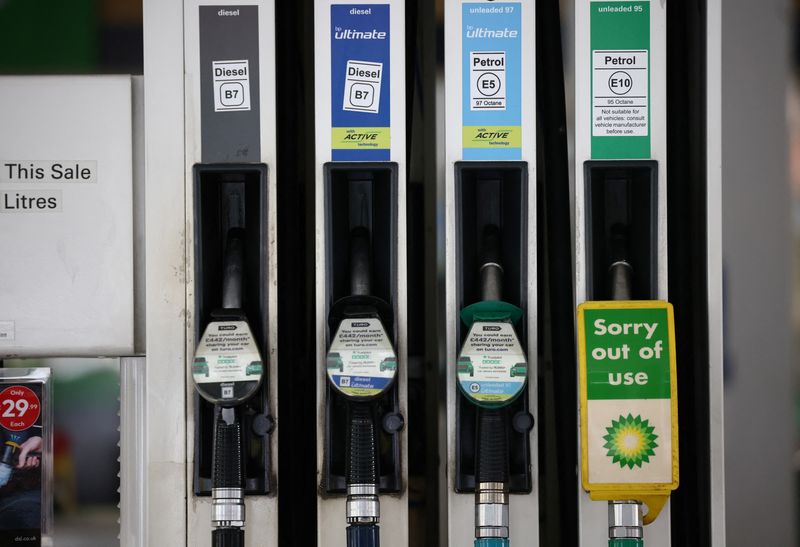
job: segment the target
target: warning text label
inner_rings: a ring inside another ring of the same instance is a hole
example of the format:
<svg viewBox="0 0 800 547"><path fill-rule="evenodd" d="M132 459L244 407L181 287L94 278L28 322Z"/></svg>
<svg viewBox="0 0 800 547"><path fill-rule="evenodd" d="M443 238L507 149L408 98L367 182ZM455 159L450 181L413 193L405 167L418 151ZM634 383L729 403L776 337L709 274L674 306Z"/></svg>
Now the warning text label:
<svg viewBox="0 0 800 547"><path fill-rule="evenodd" d="M593 88L592 92L593 110L592 136L648 136L649 129L648 100L649 102L648 50L594 50L592 54L593 64Z"/></svg>

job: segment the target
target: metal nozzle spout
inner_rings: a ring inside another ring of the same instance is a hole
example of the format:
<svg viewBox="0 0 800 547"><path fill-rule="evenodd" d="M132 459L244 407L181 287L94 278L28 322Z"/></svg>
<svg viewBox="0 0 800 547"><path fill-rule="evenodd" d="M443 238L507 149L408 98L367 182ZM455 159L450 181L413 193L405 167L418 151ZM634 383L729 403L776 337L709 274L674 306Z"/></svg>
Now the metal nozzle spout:
<svg viewBox="0 0 800 547"><path fill-rule="evenodd" d="M639 539L643 538L643 530L642 503L634 500L624 500L622 501L610 501L608 505L609 539Z"/></svg>

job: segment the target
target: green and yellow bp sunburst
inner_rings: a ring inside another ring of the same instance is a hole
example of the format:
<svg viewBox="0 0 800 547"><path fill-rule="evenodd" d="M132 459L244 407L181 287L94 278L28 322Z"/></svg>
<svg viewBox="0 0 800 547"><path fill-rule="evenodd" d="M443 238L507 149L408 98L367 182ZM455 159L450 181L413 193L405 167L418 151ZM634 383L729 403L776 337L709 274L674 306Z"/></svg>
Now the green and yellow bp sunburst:
<svg viewBox="0 0 800 547"><path fill-rule="evenodd" d="M619 420L612 420L612 426L606 428L608 434L602 438L607 441L603 448L608 449L607 456L612 457L612 461L619 464L622 469L627 466L630 470L635 466L641 468L643 463L649 463L649 457L656 455L654 450L659 445L654 441L659 437L654 432L654 426L650 426L648 420L643 420L638 414L635 418L629 413L626 417L620 415Z"/></svg>

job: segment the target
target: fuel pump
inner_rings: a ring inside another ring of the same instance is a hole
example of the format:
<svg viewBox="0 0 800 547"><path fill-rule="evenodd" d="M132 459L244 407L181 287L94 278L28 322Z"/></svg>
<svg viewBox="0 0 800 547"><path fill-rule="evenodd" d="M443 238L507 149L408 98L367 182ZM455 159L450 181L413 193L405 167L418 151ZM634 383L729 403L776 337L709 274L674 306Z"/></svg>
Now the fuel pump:
<svg viewBox="0 0 800 547"><path fill-rule="evenodd" d="M222 292L222 309L212 312L212 320L205 329L194 357L192 373L197 391L206 400L214 405L214 436L212 482L212 540L214 547L244 546L245 515L242 440L242 423L239 406L255 395L262 383L263 367L261 355L242 308L243 294L243 273L245 258L244 229L234 226L228 231L225 251Z"/></svg>
<svg viewBox="0 0 800 547"><path fill-rule="evenodd" d="M316 0L314 4L315 21L316 159L316 302L318 373L317 379L318 471L321 482L317 510L319 543L330 547L367 546L401 547L408 544L407 453L405 426L406 384L406 250L405 21L404 2L397 0L351 2Z"/></svg>
<svg viewBox="0 0 800 547"><path fill-rule="evenodd" d="M458 385L464 395L478 407L476 451L475 508L475 547L501 547L509 545L509 499L508 406L523 393L527 378L527 360L513 325L522 317L522 309L502 301L503 271L500 252L501 234L497 225L489 224L483 229L479 269L482 301L466 307L461 311L461 319L470 328L458 359Z"/></svg>
<svg viewBox="0 0 800 547"><path fill-rule="evenodd" d="M666 6L655 2L635 1L624 7L594 0L576 4L576 70L576 159L575 216L580 425L579 439L583 493L579 494L580 544L594 544L604 536L612 547L644 544L644 525L650 524L647 542L666 546L670 537L669 496L678 485L678 421L675 331L673 307L667 300L666 99Z"/></svg>
<svg viewBox="0 0 800 547"><path fill-rule="evenodd" d="M181 7L183 94L180 136L185 142L165 144L179 150L186 186L180 194L185 200L185 259L187 267L183 295L186 352L190 357L195 349L193 368L194 386L187 384L187 462L190 468L186 514L186 542L195 546L208 541L208 511L212 513L213 537L239 542L243 537L245 505L249 530L257 530L258 545L278 544L277 452L276 415L278 393L277 338L278 329L276 92L275 9L273 0L256 2L185 0Z"/></svg>
<svg viewBox="0 0 800 547"><path fill-rule="evenodd" d="M535 2L498 2L482 0L449 0L445 2L445 128L446 147L445 218L445 256L446 398L442 449L448 452L441 460L442 490L447 497L440 520L447 525L443 542L449 545L502 546L514 538L536 543L539 537L538 432L534 426L538 408L537 361L529 355L537 355L536 194L536 129ZM474 519L475 527L463 526Z"/></svg>

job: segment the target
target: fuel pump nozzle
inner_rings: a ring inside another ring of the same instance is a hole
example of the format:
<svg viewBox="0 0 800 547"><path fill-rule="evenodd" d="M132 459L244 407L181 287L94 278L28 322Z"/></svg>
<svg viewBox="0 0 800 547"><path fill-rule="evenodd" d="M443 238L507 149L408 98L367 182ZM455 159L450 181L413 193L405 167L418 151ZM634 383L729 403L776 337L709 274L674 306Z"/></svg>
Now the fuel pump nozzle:
<svg viewBox="0 0 800 547"><path fill-rule="evenodd" d="M222 308L213 312L211 321L204 331L193 362L193 375L198 393L215 406L212 484L212 542L214 547L244 547L245 506L242 463L243 451L242 427L238 407L254 395L260 386L263 375L261 356L243 310L243 278L245 263L245 229L234 226L228 230L223 260Z"/></svg>
<svg viewBox="0 0 800 547"><path fill-rule="evenodd" d="M609 547L635 547L643 545L643 527L642 502L635 500L615 500L608 502ZM611 264L608 270L611 300L631 300L633 291L633 268L628 260L629 250L629 240L627 227L621 224L616 224L611 227Z"/></svg>
<svg viewBox="0 0 800 547"><path fill-rule="evenodd" d="M346 443L346 477L347 491L346 514L348 525L347 535L349 547L360 547L370 545L379 546L379 536L378 525L380 518L380 508L378 492L377 441L371 403L354 401L349 404L348 412L349 424ZM359 226L352 229L350 236L350 250L351 290L352 296L369 296L371 292L371 256L369 232L365 227Z"/></svg>
<svg viewBox="0 0 800 547"><path fill-rule="evenodd" d="M388 391L396 377L397 359L383 323L391 318L391 309L385 301L372 295L372 268L370 232L364 225L358 225L351 229L349 236L350 295L339 299L331 308L329 323L332 330L336 332L327 355L327 372L330 385L347 400L346 470L346 511L348 547L379 547L379 525L380 519L378 441L374 401Z"/></svg>
<svg viewBox="0 0 800 547"><path fill-rule="evenodd" d="M509 529L508 445L507 420L505 406L501 408L479 408L477 433L478 437L475 497L475 547L503 547L508 545ZM503 286L503 269L501 263L501 250L500 229L491 223L484 228L480 248L480 289L482 301L501 301Z"/></svg>
<svg viewBox="0 0 800 547"><path fill-rule="evenodd" d="M217 417L214 423L215 433L214 438L212 484L212 524L215 528L212 534L212 540L215 547L232 547L244 544L245 507L241 464L242 454L241 425L235 407L219 404L215 411ZM240 228L231 228L228 233L224 258L222 306L224 310L239 310L242 306L242 296L244 257L244 230Z"/></svg>

